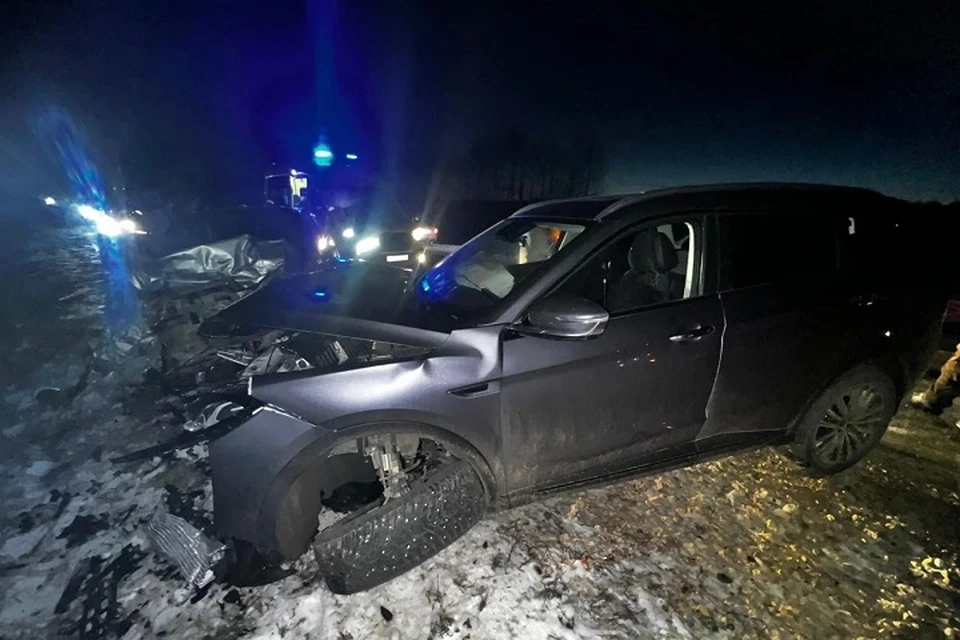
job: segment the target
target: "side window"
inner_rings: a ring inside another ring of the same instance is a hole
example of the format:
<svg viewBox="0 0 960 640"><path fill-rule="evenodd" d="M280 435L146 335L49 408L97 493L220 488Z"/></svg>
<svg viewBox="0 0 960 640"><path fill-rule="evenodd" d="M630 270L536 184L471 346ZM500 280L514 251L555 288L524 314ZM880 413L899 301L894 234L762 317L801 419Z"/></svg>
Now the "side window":
<svg viewBox="0 0 960 640"><path fill-rule="evenodd" d="M818 280L835 274L837 270L837 226L830 218L774 213L752 214L723 214L719 216L721 265L721 290L749 288L758 285Z"/></svg>
<svg viewBox="0 0 960 640"><path fill-rule="evenodd" d="M621 314L653 305L684 299L698 295L699 280L698 276L702 239L699 219L653 226L645 226L622 235L586 263L561 285L556 291L589 299L604 307L611 314Z"/></svg>

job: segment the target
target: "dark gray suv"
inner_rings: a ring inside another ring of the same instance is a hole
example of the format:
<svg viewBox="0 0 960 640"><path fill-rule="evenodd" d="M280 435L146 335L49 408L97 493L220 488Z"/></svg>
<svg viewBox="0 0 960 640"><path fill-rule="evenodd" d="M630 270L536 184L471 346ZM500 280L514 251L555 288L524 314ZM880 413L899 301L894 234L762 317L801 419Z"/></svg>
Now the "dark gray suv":
<svg viewBox="0 0 960 640"><path fill-rule="evenodd" d="M798 185L725 185L662 191L626 197L598 197L530 205L479 235L418 278L386 265L335 263L319 272L277 280L204 323L201 331L211 336L268 334L285 368L259 369L249 379L249 403L240 425L210 445L217 533L293 559L313 544L321 574L334 592L348 593L369 588L408 570L455 540L492 509L512 506L551 492L650 473L762 444L783 444L800 462L822 472L836 472L855 463L878 443L901 398L936 348L946 295L930 281L909 280L891 258L911 234L912 205L866 190Z"/></svg>

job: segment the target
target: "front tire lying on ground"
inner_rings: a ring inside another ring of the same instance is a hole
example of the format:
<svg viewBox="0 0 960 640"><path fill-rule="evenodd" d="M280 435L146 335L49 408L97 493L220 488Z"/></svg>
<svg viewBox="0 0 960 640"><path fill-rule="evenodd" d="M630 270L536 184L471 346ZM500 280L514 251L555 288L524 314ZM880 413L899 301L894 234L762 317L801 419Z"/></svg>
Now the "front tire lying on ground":
<svg viewBox="0 0 960 640"><path fill-rule="evenodd" d="M863 366L852 370L833 383L811 406L799 424L794 442L790 447L791 454L801 462L822 473L835 473L854 465L879 443L897 407L897 396L893 381L880 369L870 366Z"/></svg>
<svg viewBox="0 0 960 640"><path fill-rule="evenodd" d="M334 524L318 533L313 545L321 576L333 593L348 594L369 589L404 573L436 554L463 535L481 519L486 511L488 503L480 477L468 462L455 460L442 466L413 483L408 491L380 505Z"/></svg>

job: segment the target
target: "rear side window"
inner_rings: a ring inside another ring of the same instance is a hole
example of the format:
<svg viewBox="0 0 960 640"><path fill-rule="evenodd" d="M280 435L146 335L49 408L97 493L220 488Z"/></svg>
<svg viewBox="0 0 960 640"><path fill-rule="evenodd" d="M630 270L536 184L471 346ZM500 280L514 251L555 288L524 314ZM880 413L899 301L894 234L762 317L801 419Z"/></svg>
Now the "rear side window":
<svg viewBox="0 0 960 640"><path fill-rule="evenodd" d="M821 280L837 272L837 235L834 221L826 218L791 214L764 213L760 214L723 214L719 216L721 247L721 290L741 289L760 285Z"/></svg>

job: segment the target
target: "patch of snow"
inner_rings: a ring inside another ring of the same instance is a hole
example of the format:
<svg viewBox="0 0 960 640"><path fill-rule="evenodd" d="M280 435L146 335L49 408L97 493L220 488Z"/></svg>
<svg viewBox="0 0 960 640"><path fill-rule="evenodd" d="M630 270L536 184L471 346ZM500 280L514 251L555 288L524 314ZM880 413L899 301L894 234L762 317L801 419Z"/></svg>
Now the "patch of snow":
<svg viewBox="0 0 960 640"><path fill-rule="evenodd" d="M663 598L654 597L639 586L634 586L633 593L637 606L641 609L650 625L659 635L686 638L692 638L691 634L677 617L667 612Z"/></svg>
<svg viewBox="0 0 960 640"><path fill-rule="evenodd" d="M38 528L31 531L13 537L5 541L2 547L0 547L0 556L16 561L33 552L49 531L48 528Z"/></svg>
<svg viewBox="0 0 960 640"><path fill-rule="evenodd" d="M42 575L29 575L21 578L13 588L5 592L3 606L3 619L13 621L19 621L45 613L45 609L51 606L47 598L37 597L48 578Z"/></svg>
<svg viewBox="0 0 960 640"><path fill-rule="evenodd" d="M14 425L3 430L3 435L7 438L14 438L24 433L26 426L25 424L21 422Z"/></svg>
<svg viewBox="0 0 960 640"><path fill-rule="evenodd" d="M47 474L56 466L55 463L49 460L37 460L32 463L25 471L26 474L38 478L45 476Z"/></svg>

